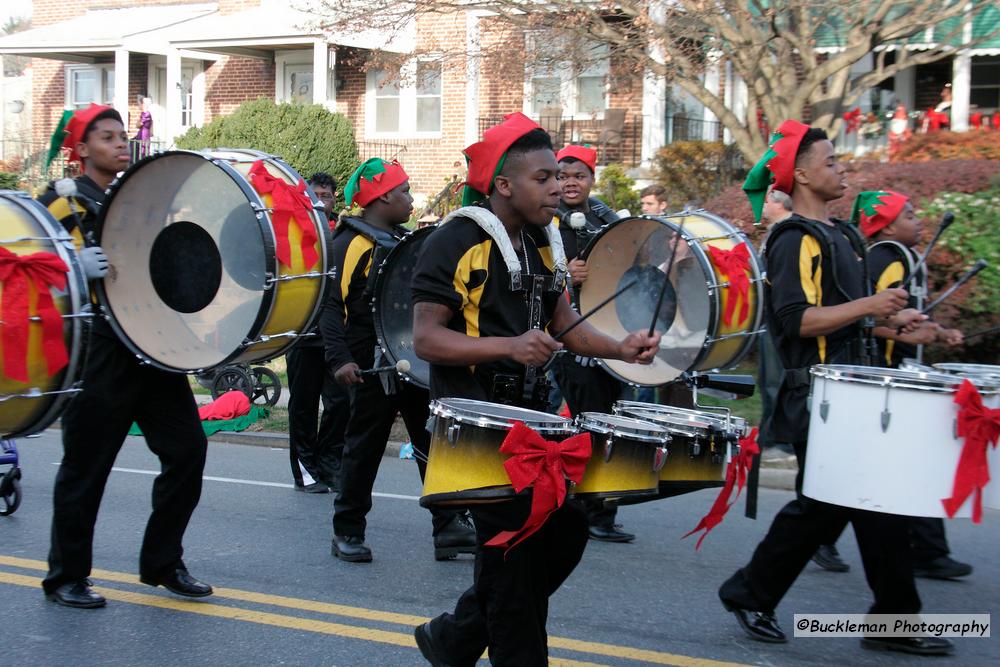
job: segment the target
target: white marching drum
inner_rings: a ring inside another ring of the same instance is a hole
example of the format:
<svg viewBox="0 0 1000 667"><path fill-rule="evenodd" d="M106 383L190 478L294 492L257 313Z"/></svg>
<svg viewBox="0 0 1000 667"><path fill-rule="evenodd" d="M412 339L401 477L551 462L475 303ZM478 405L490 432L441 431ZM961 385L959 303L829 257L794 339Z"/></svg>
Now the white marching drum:
<svg viewBox="0 0 1000 667"><path fill-rule="evenodd" d="M941 500L951 496L955 474L964 442L955 435L958 407L952 399L963 379L959 376L856 366L821 365L811 368L810 424L802 493L810 498L846 507L911 516L947 517ZM1000 453L991 448L988 455L993 482L984 489L984 506L1000 507ZM999 382L980 382L978 387L985 404L995 404L1000 398ZM967 501L954 516L971 517L971 501Z"/></svg>

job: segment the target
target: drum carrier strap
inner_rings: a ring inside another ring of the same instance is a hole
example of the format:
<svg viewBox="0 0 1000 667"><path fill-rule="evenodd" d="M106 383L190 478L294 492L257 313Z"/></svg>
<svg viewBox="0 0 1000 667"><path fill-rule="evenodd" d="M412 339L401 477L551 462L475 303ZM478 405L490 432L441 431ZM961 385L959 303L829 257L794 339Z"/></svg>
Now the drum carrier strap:
<svg viewBox="0 0 1000 667"><path fill-rule="evenodd" d="M869 252L877 247L889 247L900 256L905 272L902 280L907 280L916 267L916 259L914 251L897 241L886 240L871 244ZM918 269L918 274L914 279L909 288L910 295L914 300L914 307L919 310L923 309L928 292L927 282L928 278L926 263ZM919 364L923 362L924 345L920 344L916 346L916 358Z"/></svg>

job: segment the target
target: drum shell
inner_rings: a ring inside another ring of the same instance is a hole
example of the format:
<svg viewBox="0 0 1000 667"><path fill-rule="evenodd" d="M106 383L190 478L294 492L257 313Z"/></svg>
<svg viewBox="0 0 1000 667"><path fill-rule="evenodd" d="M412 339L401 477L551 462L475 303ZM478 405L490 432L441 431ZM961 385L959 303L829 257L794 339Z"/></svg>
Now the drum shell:
<svg viewBox="0 0 1000 667"><path fill-rule="evenodd" d="M84 316L90 312L89 290L71 238L61 224L51 216L44 206L33 200L25 192L0 192L0 235L5 249L20 255L47 252L55 254L63 260L69 268L66 291L50 288L54 306L63 317L63 339L69 358L67 366L50 377L42 350L42 330L39 322L30 322L28 326L27 362L28 382L24 383L7 377L2 370L3 343L0 338L0 399L0 431L0 436L7 438L22 437L42 431L58 418L76 390L76 385L82 375L87 339ZM13 241L17 237L48 237L48 239ZM33 315L37 296L32 296L30 300ZM16 397L24 394L34 394L30 397ZM0 301L3 288L0 284Z"/></svg>
<svg viewBox="0 0 1000 667"><path fill-rule="evenodd" d="M660 476L660 470L667 452L666 448L670 439L665 430L661 430L655 424L646 422L650 435L642 438L601 423L603 415L585 412L578 421L577 426L581 432L587 432L591 434L592 454L580 483L572 488L571 494L578 497L607 498L618 498L630 496L645 496L656 493ZM661 431L659 437L651 433L657 430Z"/></svg>
<svg viewBox="0 0 1000 667"><path fill-rule="evenodd" d="M914 387L871 384L857 378L836 376L840 369L852 367L814 366L810 400L810 425L802 492L807 497L845 507L911 516L947 518L941 500L951 496L955 473L964 443L954 433L958 409L953 400L957 383L952 383L949 390L918 388L929 375L892 371L893 377L912 376ZM984 506L1000 507L1000 495L994 482L984 488ZM1000 479L1000 455L990 447L988 457L992 480ZM994 390L983 390L985 404L996 405L999 399ZM971 517L971 498L958 510L955 517ZM888 419L884 429L882 412L888 410ZM877 369L883 373L889 374L891 369Z"/></svg>

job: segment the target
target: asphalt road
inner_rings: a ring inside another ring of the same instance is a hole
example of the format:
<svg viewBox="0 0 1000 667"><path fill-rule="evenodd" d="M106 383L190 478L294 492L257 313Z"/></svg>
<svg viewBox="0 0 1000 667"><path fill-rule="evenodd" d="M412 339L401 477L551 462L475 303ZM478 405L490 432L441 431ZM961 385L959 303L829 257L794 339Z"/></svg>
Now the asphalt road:
<svg viewBox="0 0 1000 667"><path fill-rule="evenodd" d="M38 584L45 571L53 478L61 455L57 431L21 443L24 499L19 511L0 520L0 665L287 665L404 666L423 664L412 642L412 625L449 608L472 580L471 558L437 564L432 557L429 514L415 502L420 490L414 462L384 459L368 531L374 564L344 564L329 555L332 496L295 493L290 486L286 450L211 443L202 500L187 534L185 559L192 574L216 586L216 596L194 603L137 583L137 560L157 462L138 438L129 438L109 481L96 533L93 580L110 604L99 610L65 609L45 600ZM696 553L693 541L678 539L706 512L714 497L710 491L623 509L618 518L640 537L631 545L590 544L581 566L552 600L549 625L552 665L676 665L705 667L736 663L758 665L899 665L926 662L951 665L1000 664L1000 639L958 639L955 657L931 659L867 652L852 638L800 638L778 647L747 640L714 595L719 583L745 561L790 492L763 490L760 521L749 521L734 511ZM1000 619L1000 512L987 511L982 525L952 521L948 530L956 557L972 562L977 570L967 580L951 582L918 580L925 611L936 613L989 613ZM809 565L778 610L782 626L791 634L793 613L864 613L870 601L853 535L847 533L839 546L852 572L834 575Z"/></svg>

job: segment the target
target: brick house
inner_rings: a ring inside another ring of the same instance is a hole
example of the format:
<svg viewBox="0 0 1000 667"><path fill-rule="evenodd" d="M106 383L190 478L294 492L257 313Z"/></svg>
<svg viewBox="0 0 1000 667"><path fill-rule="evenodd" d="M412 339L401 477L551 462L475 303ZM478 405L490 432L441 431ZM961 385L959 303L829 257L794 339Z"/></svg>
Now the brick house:
<svg viewBox="0 0 1000 667"><path fill-rule="evenodd" d="M185 130L231 112L242 102L260 97L320 103L351 118L362 155L398 156L412 175L415 192L432 195L462 166L461 149L506 114L519 109L540 120L558 144L583 141L601 145L601 162L618 161L633 165L648 159L664 139L664 83L630 74L605 58L584 72L567 67L515 67L473 54L438 58L412 57L404 63L401 75L364 66L375 49L403 55L438 45L443 53L465 50L466 45L497 39L488 17L473 11L422 18L392 43L368 30L335 35L311 27L316 17L293 10L285 0L82 0L69 4L56 0L33 0L32 29L0 38L0 53L32 56L31 128L35 142L45 142L64 108L83 106L92 101L115 105L127 120L129 132L135 134L144 97L149 99L155 142L164 147Z"/></svg>

